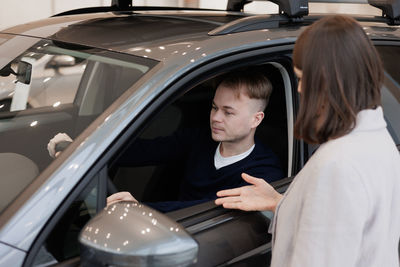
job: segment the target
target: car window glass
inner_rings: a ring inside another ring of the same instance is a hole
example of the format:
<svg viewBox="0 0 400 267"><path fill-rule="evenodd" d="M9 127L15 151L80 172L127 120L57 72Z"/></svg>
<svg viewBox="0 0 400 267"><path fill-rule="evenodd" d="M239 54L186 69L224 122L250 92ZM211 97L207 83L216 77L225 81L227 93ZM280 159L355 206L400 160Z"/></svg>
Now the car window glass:
<svg viewBox="0 0 400 267"><path fill-rule="evenodd" d="M385 71L399 84L400 82L400 73L399 69L400 55L400 46L376 46L378 53L379 53L383 63Z"/></svg>
<svg viewBox="0 0 400 267"><path fill-rule="evenodd" d="M79 256L80 251L79 250L78 236L80 231L89 219L93 218L96 214L98 209L97 205L98 201L99 186L98 179L94 179L72 203L46 239L35 258L33 266L49 266L53 264L61 262L74 257Z"/></svg>
<svg viewBox="0 0 400 267"><path fill-rule="evenodd" d="M57 108L66 104L72 104L76 98L79 86L81 83L81 92L88 88L90 83L97 81L96 85L99 86L100 75L108 75L112 72L124 71L124 68L130 69L130 75L134 76L130 79L127 74L119 78L126 79L125 84L129 89L130 81L134 81L149 69L148 66L120 60L115 58L96 55L84 52L65 49L57 46L48 41L40 41L3 67L0 79L1 91L0 100L2 104L0 106L0 111L18 111L32 108L49 107ZM91 81L83 82L82 77L88 65L93 66L88 72L93 76Z"/></svg>
<svg viewBox="0 0 400 267"><path fill-rule="evenodd" d="M28 37L17 37L9 40L0 45L0 157L5 159L0 166L4 171L0 183L0 193L1 199L0 212L36 177L54 160L49 155L47 144L58 133L67 133L73 140L119 97L158 62L154 60L86 47ZM20 164L21 160L29 164Z"/></svg>
<svg viewBox="0 0 400 267"><path fill-rule="evenodd" d="M400 46L376 46L377 49L381 57L384 66L385 72L384 83L382 89L381 94L382 103L386 120L388 125L388 129L394 140L398 144L400 144L400 122L398 118L398 114L400 114L400 73L399 69L400 55Z"/></svg>
<svg viewBox="0 0 400 267"><path fill-rule="evenodd" d="M400 85L389 75L385 72L385 81L381 93L381 97L386 121L388 124L388 129L397 145L400 144L400 120L397 118L400 113Z"/></svg>

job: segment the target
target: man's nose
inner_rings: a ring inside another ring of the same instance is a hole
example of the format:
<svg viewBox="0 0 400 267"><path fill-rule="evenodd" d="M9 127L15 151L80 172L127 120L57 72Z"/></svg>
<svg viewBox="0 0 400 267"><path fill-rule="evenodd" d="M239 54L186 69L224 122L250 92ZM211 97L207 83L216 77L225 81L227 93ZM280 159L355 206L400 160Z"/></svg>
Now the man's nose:
<svg viewBox="0 0 400 267"><path fill-rule="evenodd" d="M211 120L214 122L219 122L223 119L222 118L220 110L216 110L218 111L212 111L211 114Z"/></svg>

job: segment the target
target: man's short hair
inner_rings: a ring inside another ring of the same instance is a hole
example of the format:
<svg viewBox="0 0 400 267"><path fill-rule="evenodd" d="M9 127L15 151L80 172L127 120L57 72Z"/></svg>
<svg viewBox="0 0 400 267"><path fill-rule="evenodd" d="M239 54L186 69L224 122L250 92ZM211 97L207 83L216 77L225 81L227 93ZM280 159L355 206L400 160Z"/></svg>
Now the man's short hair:
<svg viewBox="0 0 400 267"><path fill-rule="evenodd" d="M263 74L259 71L255 70L247 69L243 70L231 72L223 76L222 80L219 85L230 88L237 91L238 98L242 92L246 95L251 99L262 100L262 105L261 110L264 110L268 104L270 96L272 92L272 85L268 78Z"/></svg>

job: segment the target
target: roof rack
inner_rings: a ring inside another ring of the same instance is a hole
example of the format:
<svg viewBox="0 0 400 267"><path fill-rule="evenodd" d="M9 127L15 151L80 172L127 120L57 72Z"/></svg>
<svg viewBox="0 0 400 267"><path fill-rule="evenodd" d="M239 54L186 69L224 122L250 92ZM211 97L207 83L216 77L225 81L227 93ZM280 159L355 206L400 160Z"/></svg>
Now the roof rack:
<svg viewBox="0 0 400 267"><path fill-rule="evenodd" d="M368 4L369 4L382 10L382 17L387 18L388 20L388 24L391 25L400 25L400 0L368 0Z"/></svg>
<svg viewBox="0 0 400 267"><path fill-rule="evenodd" d="M356 3L363 4L361 3L369 4L382 10L382 18L386 19L387 24L392 25L400 25L400 0L228 0L227 11L237 11L242 12L245 5L250 3L254 1L269 1L274 3L279 6L279 13L286 16L290 18L301 18L308 15L308 2L333 3Z"/></svg>
<svg viewBox="0 0 400 267"><path fill-rule="evenodd" d="M112 0L111 5L111 7L115 7L119 9L127 9L132 7L132 0Z"/></svg>
<svg viewBox="0 0 400 267"><path fill-rule="evenodd" d="M279 13L291 18L299 18L308 15L308 0L268 0L278 5L279 7ZM252 0L229 0L227 6L227 11L243 11L244 5L245 5L254 1Z"/></svg>
<svg viewBox="0 0 400 267"><path fill-rule="evenodd" d="M389 25L400 25L400 0L309 0L309 2L330 3L351 3L364 4L368 4L382 10L382 14L381 18Z"/></svg>
<svg viewBox="0 0 400 267"><path fill-rule="evenodd" d="M382 10L382 19L384 19L388 25L400 25L400 0L228 0L226 11L231 11L242 12L245 5L255 1L269 1L279 5L279 15L289 18L289 20L293 22L302 20L303 16L307 16L309 12L308 3L310 2L333 3L367 3ZM166 7L137 7L132 5L132 0L112 0L111 5L107 6L84 8L72 10L60 13L52 16L57 16L77 14L101 12L116 12L133 11L158 9L163 10L212 10L210 9L188 8ZM278 18L273 17L273 24L284 19L285 18ZM249 24L250 20L245 23ZM228 29L224 29L225 32Z"/></svg>

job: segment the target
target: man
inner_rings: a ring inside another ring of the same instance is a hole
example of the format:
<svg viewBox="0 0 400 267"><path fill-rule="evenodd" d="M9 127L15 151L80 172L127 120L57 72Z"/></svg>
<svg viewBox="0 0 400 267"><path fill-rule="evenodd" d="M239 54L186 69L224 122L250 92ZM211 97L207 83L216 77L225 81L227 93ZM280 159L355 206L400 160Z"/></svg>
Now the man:
<svg viewBox="0 0 400 267"><path fill-rule="evenodd" d="M164 212L175 210L210 200L216 199L216 191L245 185L240 175L244 172L256 177L263 177L268 183L277 180L284 176L277 157L273 152L255 139L255 131L264 118L264 110L267 105L272 89L270 82L264 75L253 71L241 71L226 75L218 86L213 99L210 119L211 137L209 130L193 129L183 129L168 137L162 137L151 140L138 140L124 152L118 161L119 166L132 166L155 165L170 162L177 162L182 163L184 172L178 201L167 201L152 203L146 203L154 208ZM123 200L136 200L127 192L121 192L110 196L107 200L108 205Z"/></svg>

